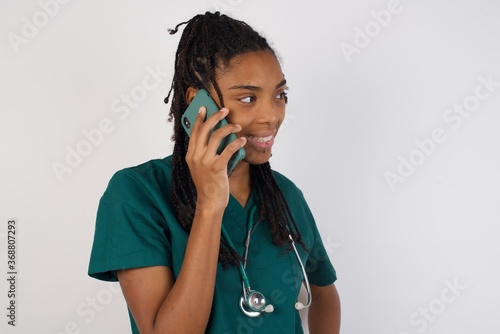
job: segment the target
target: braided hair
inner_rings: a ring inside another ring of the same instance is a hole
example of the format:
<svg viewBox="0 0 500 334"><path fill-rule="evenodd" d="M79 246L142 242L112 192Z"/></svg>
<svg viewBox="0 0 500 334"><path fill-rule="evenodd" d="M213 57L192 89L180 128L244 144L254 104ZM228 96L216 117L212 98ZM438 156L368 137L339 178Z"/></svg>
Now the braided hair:
<svg viewBox="0 0 500 334"><path fill-rule="evenodd" d="M216 79L217 70L225 69L235 56L250 52L269 51L275 54L265 38L260 35L244 22L236 20L218 12L212 13L208 12L194 16L191 20L180 23L173 29L169 30L170 34L175 34L181 25L186 25L182 34L175 57L175 71L169 93L165 99L165 103L169 102L170 97L173 93L168 121L174 120L174 133L171 139L175 141L172 160L171 195L177 219L184 230L189 233L194 217L197 193L188 167L185 158L188 147L189 138L183 129L181 123L181 115L187 107L185 92L190 86L199 89L213 87L218 96L221 106L224 107L224 100ZM250 165L250 177L252 186L256 195L259 216L259 220L265 218L268 223L274 243L281 246L286 245L289 241L288 234L306 250L308 251L292 215L289 207L272 173L269 162L259 165ZM222 240L219 255L219 260L225 267L229 264L236 264L240 258L235 250L230 247ZM286 249L291 250L291 243Z"/></svg>

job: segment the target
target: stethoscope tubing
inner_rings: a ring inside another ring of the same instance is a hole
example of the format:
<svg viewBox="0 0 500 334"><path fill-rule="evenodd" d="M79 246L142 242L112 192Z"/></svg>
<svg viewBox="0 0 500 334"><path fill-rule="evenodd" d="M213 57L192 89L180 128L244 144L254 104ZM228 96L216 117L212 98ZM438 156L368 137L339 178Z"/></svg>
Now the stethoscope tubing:
<svg viewBox="0 0 500 334"><path fill-rule="evenodd" d="M253 222L256 209L254 205L250 210L249 216L247 220L247 236L245 240L245 246L244 261L238 261L238 266L242 279L242 287L244 299L247 300L248 296L252 291L246 271L246 267L250 242L252 230L254 226ZM297 301L294 307L298 310L309 307L312 301L312 296L309 282L306 271L296 247L293 238L290 233L288 235L293 249L300 266L303 276L302 282L304 283L308 297L305 305ZM230 248L235 249L234 245L223 224L221 228L222 236ZM259 315L263 311L253 312L248 312L242 309L243 312L248 316L254 317Z"/></svg>
<svg viewBox="0 0 500 334"><path fill-rule="evenodd" d="M312 296L309 282L305 268L300 258L300 256L297 250L293 239L291 235L289 233L289 238L291 242L294 251L297 258L303 274L303 281L306 289L307 295L307 302L304 306L302 303L300 309L305 308L310 306L312 300ZM296 307L297 309L297 305L299 302L296 303Z"/></svg>

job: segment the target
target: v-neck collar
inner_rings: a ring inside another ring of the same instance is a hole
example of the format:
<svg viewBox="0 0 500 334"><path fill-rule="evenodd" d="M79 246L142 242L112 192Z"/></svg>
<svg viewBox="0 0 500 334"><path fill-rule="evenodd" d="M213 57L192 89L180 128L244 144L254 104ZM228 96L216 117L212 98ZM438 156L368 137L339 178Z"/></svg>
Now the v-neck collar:
<svg viewBox="0 0 500 334"><path fill-rule="evenodd" d="M229 200L225 213L232 221L225 225L228 230L232 229L232 225L237 225L239 229L246 235L247 231L247 219L249 215L250 209L256 204L256 200L253 191L252 192L244 208L236 199L236 198L230 195Z"/></svg>

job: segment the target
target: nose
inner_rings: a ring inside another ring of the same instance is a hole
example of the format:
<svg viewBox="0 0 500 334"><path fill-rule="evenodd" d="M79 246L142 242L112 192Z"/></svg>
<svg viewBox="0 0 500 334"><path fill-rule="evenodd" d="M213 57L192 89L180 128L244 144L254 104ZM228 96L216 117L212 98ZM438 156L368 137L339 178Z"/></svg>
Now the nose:
<svg viewBox="0 0 500 334"><path fill-rule="evenodd" d="M264 124L268 124L272 126L275 126L281 123L281 122L284 117L284 107L279 105L274 99L270 99L263 102L259 110L259 114L258 118L259 122Z"/></svg>

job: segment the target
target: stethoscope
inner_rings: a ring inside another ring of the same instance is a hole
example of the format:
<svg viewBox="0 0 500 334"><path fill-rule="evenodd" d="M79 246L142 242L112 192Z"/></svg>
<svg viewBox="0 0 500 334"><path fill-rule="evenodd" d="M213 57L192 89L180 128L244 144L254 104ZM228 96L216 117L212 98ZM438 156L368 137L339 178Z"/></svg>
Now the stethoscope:
<svg viewBox="0 0 500 334"><path fill-rule="evenodd" d="M246 266L251 236L254 226L254 218L256 210L256 206L253 206L250 210L247 222L247 236L245 242L244 262L239 261L238 265L242 280L242 288L243 292L239 304L241 311L247 316L252 317L256 317L262 314L262 312L269 313L274 311L273 305L267 303L265 296L261 293L251 288L248 277L246 273ZM303 283L305 286L308 297L305 305L297 300L294 306L297 311L310 306L312 298L309 283L305 269L295 245L292 237L289 232L289 238L295 254L301 268L303 276ZM222 224L222 236L230 247L234 249L235 248L224 226Z"/></svg>

